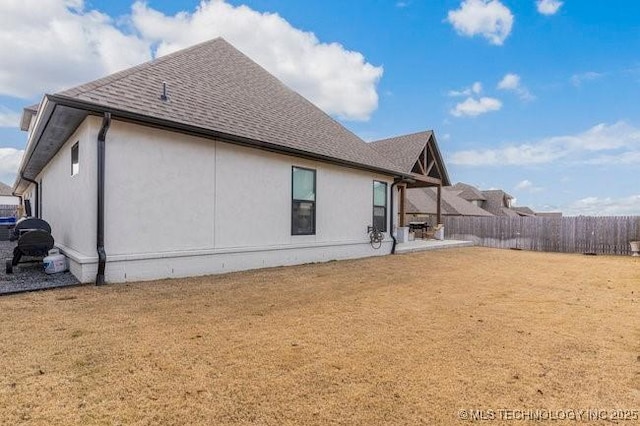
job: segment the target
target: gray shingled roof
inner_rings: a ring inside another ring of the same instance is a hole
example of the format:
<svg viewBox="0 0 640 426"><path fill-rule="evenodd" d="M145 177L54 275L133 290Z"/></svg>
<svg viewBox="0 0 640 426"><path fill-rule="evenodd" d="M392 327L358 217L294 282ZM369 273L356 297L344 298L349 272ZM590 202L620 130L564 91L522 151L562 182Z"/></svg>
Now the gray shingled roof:
<svg viewBox="0 0 640 426"><path fill-rule="evenodd" d="M482 208L497 216L508 216L515 217L519 216L517 212L508 208L505 203L505 199L512 199L513 197L505 192L501 190L485 190L481 193L486 197L486 201L483 204Z"/></svg>
<svg viewBox="0 0 640 426"><path fill-rule="evenodd" d="M58 93L61 98L73 98L105 107L197 127L264 143L395 172L401 172L395 164L385 158L365 142L221 38L217 38L80 86ZM167 83L169 101L160 100L163 82Z"/></svg>
<svg viewBox="0 0 640 426"><path fill-rule="evenodd" d="M524 216L535 216L535 212L530 208L526 206L523 206L519 207L512 207L511 209L517 212L519 215Z"/></svg>
<svg viewBox="0 0 640 426"><path fill-rule="evenodd" d="M395 163L404 171L410 173L419 156L423 150L430 137L434 134L431 130L407 135L399 136L381 140L370 142L371 146Z"/></svg>
<svg viewBox="0 0 640 426"><path fill-rule="evenodd" d="M480 200L486 200L486 198L479 189L471 185L459 182L452 186L452 188L459 191L458 195L462 198L469 201Z"/></svg>
<svg viewBox="0 0 640 426"><path fill-rule="evenodd" d="M444 187L442 191L442 198L441 211L444 215L467 216L493 216L492 214L466 200L461 198L456 194L459 192L451 187ZM406 190L407 200L406 213L432 214L436 214L437 210L437 189L432 187L427 188L415 188Z"/></svg>
<svg viewBox="0 0 640 426"><path fill-rule="evenodd" d="M501 212L503 216L514 217L520 217L521 215L513 209L505 207L501 207Z"/></svg>
<svg viewBox="0 0 640 426"><path fill-rule="evenodd" d="M442 180L443 185L450 185L448 174L438 147L432 130L421 132L374 141L369 143L372 147L386 158L390 159L395 164L405 173L411 173L414 166L423 150L428 142L433 139L436 158L443 175Z"/></svg>
<svg viewBox="0 0 640 426"><path fill-rule="evenodd" d="M436 188L430 187L424 187L422 188L412 188L406 190L406 202L405 209L406 213L419 214L437 214L437 199ZM447 201L443 194L441 206L441 213L444 215L457 215L457 213L453 207L447 203Z"/></svg>
<svg viewBox="0 0 640 426"><path fill-rule="evenodd" d="M10 186L2 182L0 182L0 196L12 196L13 190Z"/></svg>

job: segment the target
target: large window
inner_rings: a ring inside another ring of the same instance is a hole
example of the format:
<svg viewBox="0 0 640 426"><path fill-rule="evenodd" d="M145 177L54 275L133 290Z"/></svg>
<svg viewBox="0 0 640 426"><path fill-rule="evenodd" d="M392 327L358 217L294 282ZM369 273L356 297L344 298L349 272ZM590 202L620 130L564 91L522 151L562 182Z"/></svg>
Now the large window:
<svg viewBox="0 0 640 426"><path fill-rule="evenodd" d="M71 151L71 176L73 176L79 173L79 142L77 142L72 146Z"/></svg>
<svg viewBox="0 0 640 426"><path fill-rule="evenodd" d="M316 174L315 170L307 169L293 166L292 171L292 212L291 231L292 235L314 235L316 223L315 213L316 209Z"/></svg>
<svg viewBox="0 0 640 426"><path fill-rule="evenodd" d="M387 231L387 184L383 182L373 181L373 225L378 231L385 232Z"/></svg>

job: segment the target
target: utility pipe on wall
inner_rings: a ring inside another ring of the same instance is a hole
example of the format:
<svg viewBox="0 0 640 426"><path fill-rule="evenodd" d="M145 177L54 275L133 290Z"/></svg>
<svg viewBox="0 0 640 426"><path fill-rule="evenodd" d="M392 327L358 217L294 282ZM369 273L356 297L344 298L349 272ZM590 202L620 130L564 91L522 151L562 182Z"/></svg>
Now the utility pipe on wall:
<svg viewBox="0 0 640 426"><path fill-rule="evenodd" d="M391 197L390 195L390 216L389 223L390 221L389 231L393 241L391 252L391 254L395 254L396 244L397 246L397 240L393 233L394 214L394 210L393 206L394 206L393 200L394 196L393 190L395 186L401 183L415 183L415 180L410 178L402 178L394 181L390 188Z"/></svg>

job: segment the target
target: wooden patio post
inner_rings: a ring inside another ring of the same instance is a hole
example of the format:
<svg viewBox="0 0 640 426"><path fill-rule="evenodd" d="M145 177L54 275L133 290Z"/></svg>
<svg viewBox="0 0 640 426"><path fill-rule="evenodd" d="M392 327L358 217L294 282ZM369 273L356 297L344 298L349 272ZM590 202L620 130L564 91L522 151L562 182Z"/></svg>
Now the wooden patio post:
<svg viewBox="0 0 640 426"><path fill-rule="evenodd" d="M437 188L437 224L441 224L442 223L441 212L441 201L442 189L442 185L438 185Z"/></svg>
<svg viewBox="0 0 640 426"><path fill-rule="evenodd" d="M405 189L406 191L406 185L401 185L399 186L400 196L399 209L400 219L399 223L400 223L399 227L404 227L405 225L406 208L405 207L406 202L405 201L406 194Z"/></svg>

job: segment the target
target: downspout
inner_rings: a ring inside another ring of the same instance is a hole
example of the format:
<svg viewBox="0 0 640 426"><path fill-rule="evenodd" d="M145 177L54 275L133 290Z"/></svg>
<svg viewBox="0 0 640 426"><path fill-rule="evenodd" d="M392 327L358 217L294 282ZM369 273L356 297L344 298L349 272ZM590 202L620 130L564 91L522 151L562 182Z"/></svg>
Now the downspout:
<svg viewBox="0 0 640 426"><path fill-rule="evenodd" d="M391 192L390 201L390 218L389 220L390 224L389 228L390 232L390 236L392 237L393 242L391 252L391 254L395 254L396 247L397 243L397 239L393 234L394 207L393 198L393 194L394 194L393 190L396 185L402 183L415 183L415 179L404 177L399 179L394 180L390 188L390 194Z"/></svg>
<svg viewBox="0 0 640 426"><path fill-rule="evenodd" d="M393 209L394 204L393 199L394 201L394 194L393 190L396 185L402 182L402 179L398 180L394 180L390 188L390 214L389 227L390 235L393 241L391 250L391 254L395 254L395 252L397 241L393 231L394 215L394 207Z"/></svg>
<svg viewBox="0 0 640 426"><path fill-rule="evenodd" d="M24 171L20 173L21 179L22 179L35 185L35 205L34 207L35 213L34 217L39 218L39 185L37 181L28 178L24 175Z"/></svg>
<svg viewBox="0 0 640 426"><path fill-rule="evenodd" d="M96 277L96 285L101 285L105 283L105 270L107 257L104 246L104 222L105 211L104 207L105 169L105 145L106 135L109 129L111 122L111 113L105 112L103 117L102 126L99 132L97 140L97 231L97 241L98 269Z"/></svg>

